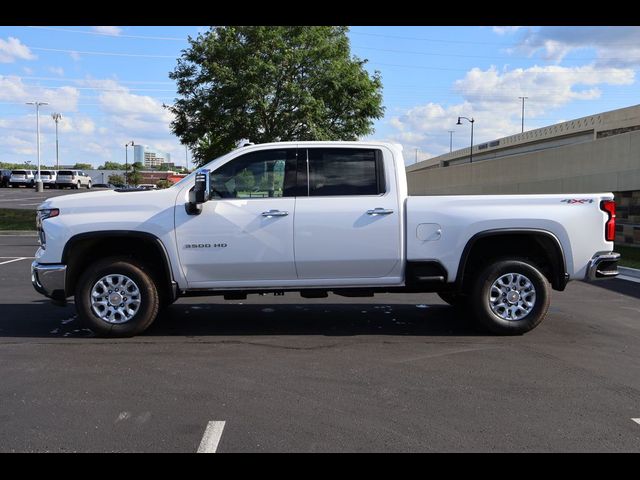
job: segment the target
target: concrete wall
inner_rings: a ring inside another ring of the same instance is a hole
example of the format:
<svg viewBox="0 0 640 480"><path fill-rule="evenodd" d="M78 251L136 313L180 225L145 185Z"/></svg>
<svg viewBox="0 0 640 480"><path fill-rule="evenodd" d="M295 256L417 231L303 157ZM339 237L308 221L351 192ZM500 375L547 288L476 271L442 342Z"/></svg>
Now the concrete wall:
<svg viewBox="0 0 640 480"><path fill-rule="evenodd" d="M579 193L640 190L640 130L603 138L594 141L516 155L483 162L430 169L408 171L409 193L416 195L540 193Z"/></svg>
<svg viewBox="0 0 640 480"><path fill-rule="evenodd" d="M597 139L593 141L515 155L483 162L420 170L414 164L407 172L410 195L487 194L581 193L615 192L620 212L617 241L621 243L640 245L640 129L629 132Z"/></svg>

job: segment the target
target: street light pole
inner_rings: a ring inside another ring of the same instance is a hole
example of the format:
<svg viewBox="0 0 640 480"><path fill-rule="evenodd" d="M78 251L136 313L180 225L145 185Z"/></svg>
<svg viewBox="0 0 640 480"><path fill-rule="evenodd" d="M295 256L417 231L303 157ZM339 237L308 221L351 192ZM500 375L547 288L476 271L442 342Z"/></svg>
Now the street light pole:
<svg viewBox="0 0 640 480"><path fill-rule="evenodd" d="M186 169L188 173L188 147L186 143L185 146L185 157Z"/></svg>
<svg viewBox="0 0 640 480"><path fill-rule="evenodd" d="M36 182L36 192L43 192L43 184L41 179L40 151L40 140L39 117L39 107L44 105L48 105L48 103L35 101L36 102L27 102L26 104L36 106L36 113L37 135L37 160L38 164Z"/></svg>
<svg viewBox="0 0 640 480"><path fill-rule="evenodd" d="M59 170L59 153L58 132L58 123L62 116L60 113L54 113L53 112L52 117L55 122L56 132L56 170Z"/></svg>
<svg viewBox="0 0 640 480"><path fill-rule="evenodd" d="M474 162L473 161L473 137L474 121L475 121L472 116L472 118L468 118L463 116L461 118L459 115L456 125L462 125L461 120L462 119L464 119L471 123L471 137L470 158L470 163Z"/></svg>
<svg viewBox="0 0 640 480"><path fill-rule="evenodd" d="M130 141L132 142L127 142L125 145L125 187L128 187L128 146L135 146L134 141Z"/></svg>
<svg viewBox="0 0 640 480"><path fill-rule="evenodd" d="M452 151L452 136L454 132L455 131L448 131L450 134L450 154Z"/></svg>
<svg viewBox="0 0 640 480"><path fill-rule="evenodd" d="M522 122L522 128L521 132L524 132L524 121L525 103L525 99L529 99L527 98L529 97L523 96L517 98L522 99L522 112L521 116Z"/></svg>

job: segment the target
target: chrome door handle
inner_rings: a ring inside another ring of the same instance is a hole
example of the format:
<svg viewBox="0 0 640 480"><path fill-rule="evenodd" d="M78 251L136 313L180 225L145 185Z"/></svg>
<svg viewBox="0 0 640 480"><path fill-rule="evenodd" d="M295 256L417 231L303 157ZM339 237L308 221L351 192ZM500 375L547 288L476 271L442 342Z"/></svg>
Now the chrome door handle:
<svg viewBox="0 0 640 480"><path fill-rule="evenodd" d="M393 209L376 208L375 209L367 210L367 214L372 216L379 215L384 215L393 214Z"/></svg>
<svg viewBox="0 0 640 480"><path fill-rule="evenodd" d="M274 210L270 210L268 211L262 212L261 216L266 217L278 217L287 216L289 212L285 211Z"/></svg>

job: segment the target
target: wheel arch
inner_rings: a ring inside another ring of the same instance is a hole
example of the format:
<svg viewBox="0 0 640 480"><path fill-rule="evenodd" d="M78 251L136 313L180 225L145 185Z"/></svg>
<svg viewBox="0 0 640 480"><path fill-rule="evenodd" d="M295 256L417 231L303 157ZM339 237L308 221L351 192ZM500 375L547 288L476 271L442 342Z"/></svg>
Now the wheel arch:
<svg viewBox="0 0 640 480"><path fill-rule="evenodd" d="M130 257L141 262L147 266L159 283L159 288L164 295L169 295L173 301L177 295L177 285L173 277L170 259L166 247L158 237L150 233L146 232L123 230L108 230L92 232L80 233L70 238L65 245L62 254L62 263L68 266L65 285L65 295L69 296L73 294L78 280L84 269L95 260L115 255L121 255Z"/></svg>
<svg viewBox="0 0 640 480"><path fill-rule="evenodd" d="M549 269L544 273L554 289L561 291L565 289L568 279L566 268L566 262L564 250L560 241L556 235L548 230L531 228L504 228L502 229L494 229L478 232L469 239L463 250L456 277L456 290L461 290L465 287L467 279L465 275L469 273L469 267L473 268L474 264L482 263L479 256L485 253L491 258L497 258L496 249L510 240L517 240L528 247L537 246L534 254L543 256L548 262Z"/></svg>

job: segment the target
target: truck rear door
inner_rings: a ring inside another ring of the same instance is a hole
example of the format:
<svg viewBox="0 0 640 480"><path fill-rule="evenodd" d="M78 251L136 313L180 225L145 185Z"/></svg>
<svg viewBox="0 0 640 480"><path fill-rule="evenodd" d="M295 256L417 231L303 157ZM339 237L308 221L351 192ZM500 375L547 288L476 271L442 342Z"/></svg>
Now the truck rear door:
<svg viewBox="0 0 640 480"><path fill-rule="evenodd" d="M395 174L391 157L385 162L383 150L375 148L347 147L340 148L326 147L299 149L298 161L306 162L306 168L299 168L298 177L306 175L307 193L297 197L294 230L295 263L298 279L361 279L350 284L367 283L367 279L377 279L400 275L398 268L401 257L401 212L398 202Z"/></svg>

